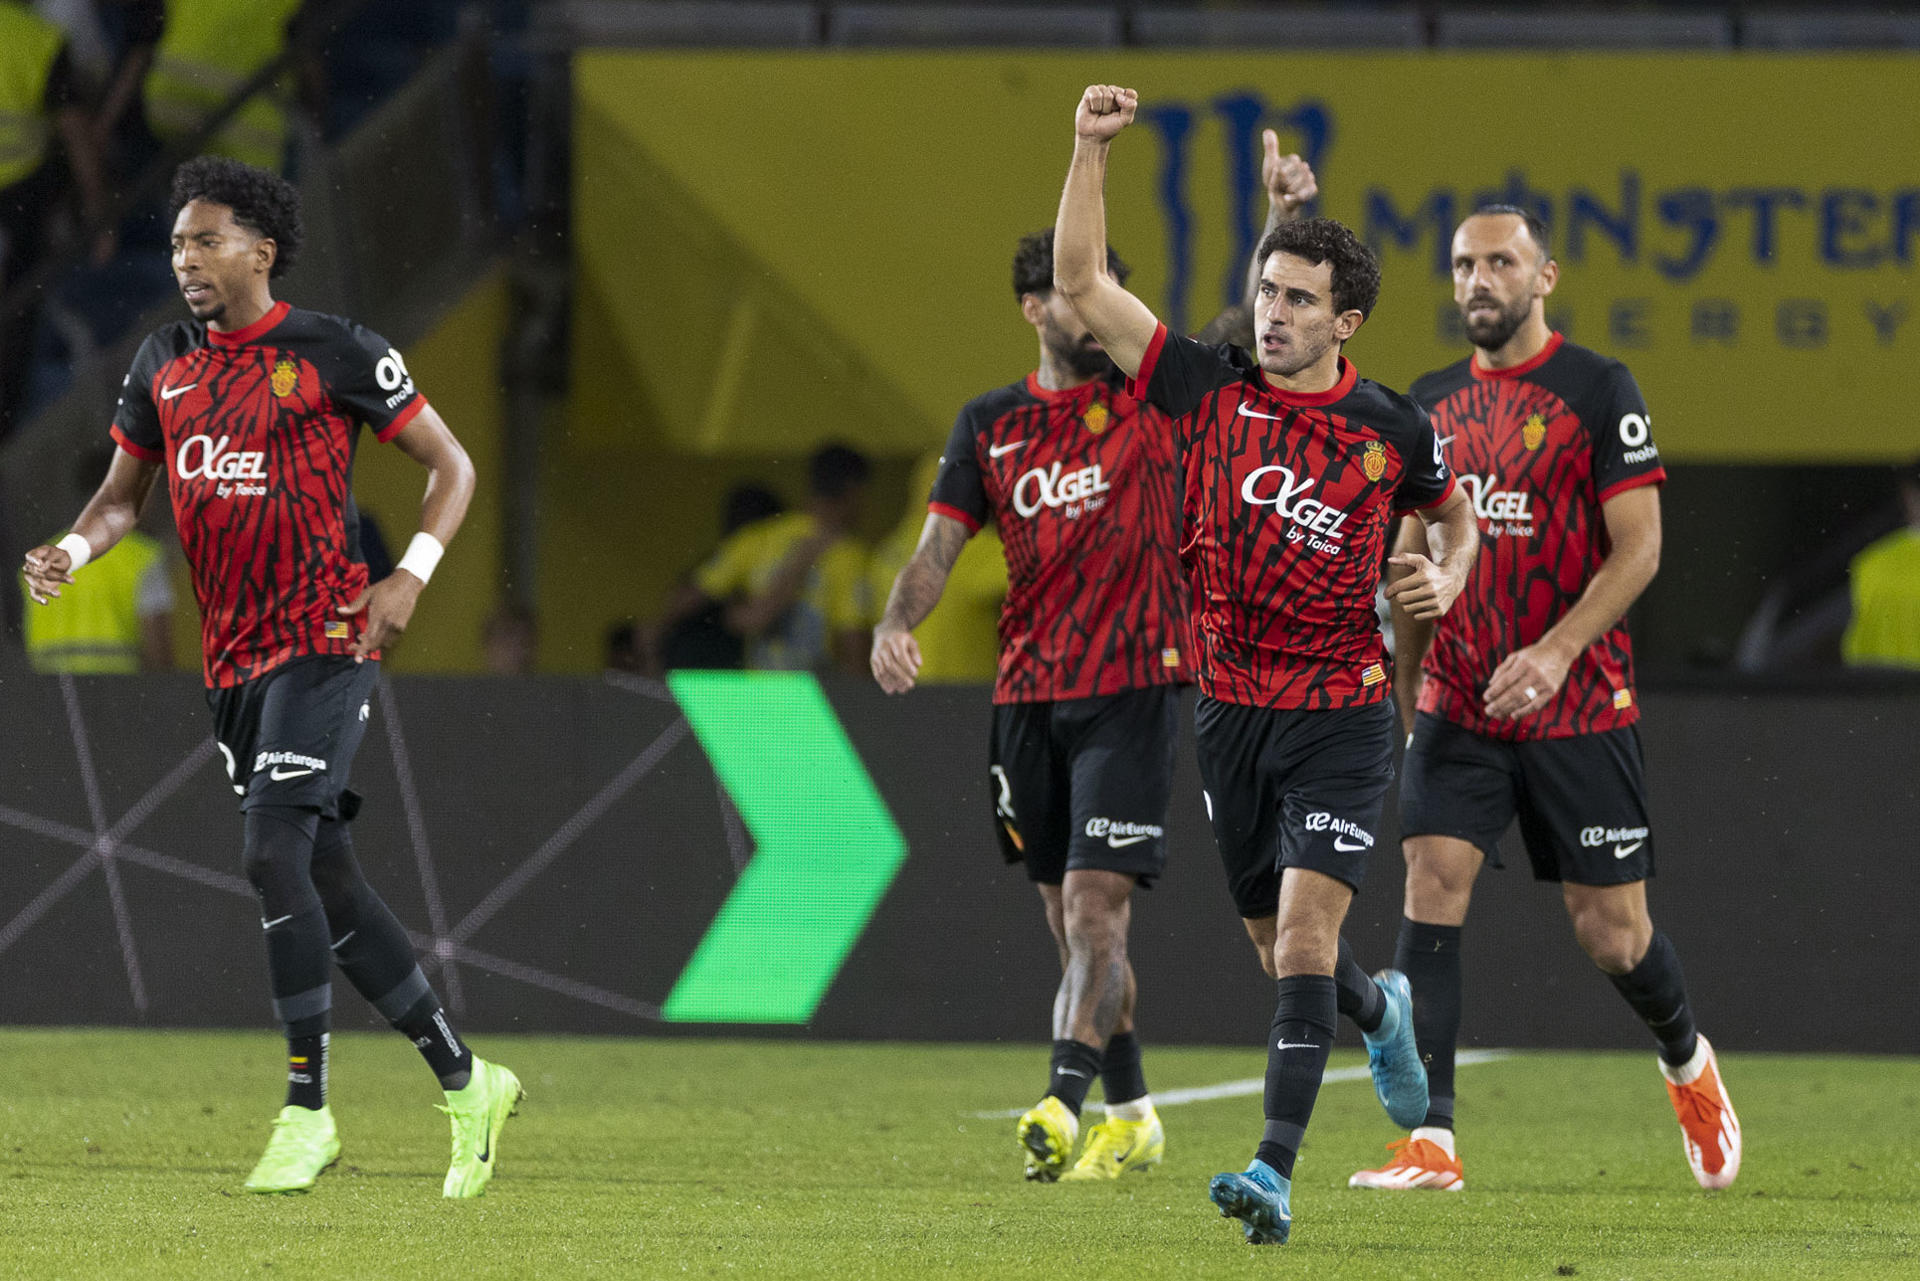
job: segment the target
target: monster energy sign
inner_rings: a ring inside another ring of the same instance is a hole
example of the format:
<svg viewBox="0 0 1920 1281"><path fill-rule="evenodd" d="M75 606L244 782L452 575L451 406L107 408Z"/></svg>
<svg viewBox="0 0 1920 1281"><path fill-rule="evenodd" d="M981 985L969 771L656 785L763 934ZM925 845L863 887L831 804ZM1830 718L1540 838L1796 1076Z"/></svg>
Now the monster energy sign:
<svg viewBox="0 0 1920 1281"><path fill-rule="evenodd" d="M805 1023L810 1019L906 857L904 838L814 678L807 674L680 671L670 675L669 686L758 847L670 992L662 1013L669 1022Z"/></svg>

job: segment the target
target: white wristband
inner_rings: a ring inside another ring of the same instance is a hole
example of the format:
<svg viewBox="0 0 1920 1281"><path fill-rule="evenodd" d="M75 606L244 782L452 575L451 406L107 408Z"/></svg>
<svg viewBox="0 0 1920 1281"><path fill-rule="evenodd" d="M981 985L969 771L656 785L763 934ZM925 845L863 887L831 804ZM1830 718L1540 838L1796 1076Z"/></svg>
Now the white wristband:
<svg viewBox="0 0 1920 1281"><path fill-rule="evenodd" d="M429 581L445 550L444 545L428 533L420 532L415 534L406 552L396 566L396 570L405 570L417 577L423 584Z"/></svg>
<svg viewBox="0 0 1920 1281"><path fill-rule="evenodd" d="M92 560L92 550L87 540L76 533L69 533L59 540L56 547L69 555L71 561L68 573L76 573Z"/></svg>

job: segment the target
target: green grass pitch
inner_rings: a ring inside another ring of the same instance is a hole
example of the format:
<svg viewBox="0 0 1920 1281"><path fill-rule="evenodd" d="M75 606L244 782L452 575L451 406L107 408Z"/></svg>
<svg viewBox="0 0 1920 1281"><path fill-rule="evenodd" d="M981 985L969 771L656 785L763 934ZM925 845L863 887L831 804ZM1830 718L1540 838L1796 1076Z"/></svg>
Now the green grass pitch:
<svg viewBox="0 0 1920 1281"><path fill-rule="evenodd" d="M1046 1047L847 1045L793 1041L479 1038L480 1049L520 1073L531 1097L502 1140L498 1177L483 1200L448 1204L438 1196L448 1142L431 1077L399 1037L349 1033L335 1040L331 1093L344 1144L342 1162L303 1197L252 1197L239 1190L278 1107L278 1043L270 1034L0 1030L0 1276L31 1278L578 1278L766 1275L787 1278L1163 1278L1273 1276L1328 1278L1888 1278L1920 1275L1920 1061L1730 1055L1722 1065L1748 1136L1745 1168L1733 1190L1706 1194L1693 1185L1651 1054L1528 1053L1460 1070L1467 1192L1394 1194L1347 1191L1344 1179L1396 1137L1364 1082L1327 1083L1296 1175L1292 1245L1254 1249L1205 1200L1209 1175L1245 1164L1261 1124L1257 1096L1165 1107L1169 1154L1162 1168L1109 1185L1025 1185L1009 1122L971 1114L1029 1104L1045 1081ZM1264 1062L1256 1050L1149 1048L1148 1080L1161 1091L1259 1076Z"/></svg>

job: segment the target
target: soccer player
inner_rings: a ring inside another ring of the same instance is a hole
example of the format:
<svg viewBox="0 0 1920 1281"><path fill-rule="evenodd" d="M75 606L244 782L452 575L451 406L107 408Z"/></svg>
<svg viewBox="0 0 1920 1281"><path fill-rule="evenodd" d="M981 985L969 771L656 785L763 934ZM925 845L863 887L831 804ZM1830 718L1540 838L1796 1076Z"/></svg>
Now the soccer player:
<svg viewBox="0 0 1920 1281"><path fill-rule="evenodd" d="M1426 1081L1413 1048L1405 979L1390 972L1370 981L1345 948L1339 931L1364 868L1392 770L1393 715L1374 601L1389 526L1397 513L1416 509L1432 533L1432 554L1395 557L1405 572L1392 594L1419 617L1444 614L1463 584L1477 542L1470 508L1449 477L1427 415L1408 399L1362 378L1341 353L1378 298L1375 258L1343 225L1321 218L1287 224L1263 239L1253 354L1173 336L1106 268L1097 249L1105 241L1104 180L1110 142L1135 118L1135 92L1099 84L1086 90L1077 109L1075 150L1057 220L1055 283L1141 396L1169 414L1184 487L1183 554L1192 594L1201 698L1196 710L1199 761L1214 830L1237 909L1279 991L1268 1047L1264 1134L1246 1172L1216 1175L1209 1195L1253 1243L1284 1243L1290 1231L1290 1176L1323 1074L1339 1011L1362 1023L1388 1112L1398 1118L1426 1108Z"/></svg>
<svg viewBox="0 0 1920 1281"><path fill-rule="evenodd" d="M341 1147L326 1096L332 963L394 1027L414 1041L445 1090L454 1152L443 1190L447 1198L479 1195L493 1175L501 1129L523 1094L514 1073L474 1056L455 1034L416 961L404 927L364 879L348 831L361 799L347 787L349 765L365 731L381 646L402 634L446 544L460 526L476 483L467 453L415 388L399 352L355 323L274 301L270 282L290 267L302 242L298 193L288 182L237 161L203 156L181 165L173 179L172 267L191 317L153 332L136 353L110 431L119 448L99 489L59 544L30 550L24 569L35 600L44 603L125 536L164 470L203 621L204 674L219 747L243 812L243 866L260 899L272 1003L288 1038L288 1095L247 1189L261 1193L304 1191L337 1159ZM428 470L421 531L391 575L372 584L360 558L350 472L361 423Z"/></svg>
<svg viewBox="0 0 1920 1281"><path fill-rule="evenodd" d="M1558 883L1578 942L1653 1034L1689 1164L1702 1187L1726 1187L1740 1169L1741 1132L1708 1041L1697 1034L1676 950L1650 920L1645 883L1654 870L1654 843L1646 803L1629 640L1622 616L1657 572L1661 538L1658 486L1665 478L1642 395L1625 365L1564 340L1545 320L1544 305L1559 278L1545 227L1531 212L1493 205L1465 219L1451 242L1454 292L1474 353L1414 383L1411 394L1430 411L1482 526L1484 550L1455 609L1437 622L1396 609L1396 692L1410 740L1401 795L1406 890L1396 961L1415 987L1415 1034L1432 1083L1429 1113L1385 1167L1353 1174L1352 1187L1461 1189L1465 1179L1454 1140L1454 1060L1462 998L1460 940L1475 878L1486 860L1499 867L1498 839L1516 815L1535 878ZM1413 554L1423 549L1423 530L1409 521L1402 543Z"/></svg>
<svg viewBox="0 0 1920 1281"><path fill-rule="evenodd" d="M1180 495L1166 420L1126 391L1106 354L1053 287L1053 231L1023 237L1013 260L1013 288L1023 316L1038 333L1039 368L1022 381L979 396L962 409L947 443L918 547L895 581L871 647L873 675L890 694L913 688L922 660L912 629L931 613L965 544L990 519L998 524L1008 568L990 748L999 847L1008 862L1024 862L1059 948L1063 972L1055 1005L1048 1091L1015 1127L1029 1180L1110 1179L1161 1161L1165 1136L1147 1089L1134 1022L1135 978L1126 950L1132 892L1163 873L1180 685L1191 680L1187 600L1177 561ZM1096 1076L1102 1081L1108 1112L1069 1171L1082 1107Z"/></svg>
<svg viewBox="0 0 1920 1281"><path fill-rule="evenodd" d="M997 839L1007 862L1023 862L1039 893L1062 963L1048 1092L1015 1127L1029 1180L1050 1181L1061 1175L1078 1139L1080 1114L1095 1075L1101 1078L1109 1119L1091 1128L1068 1180L1110 1179L1160 1162L1165 1138L1146 1086L1134 1016L1136 984L1126 949L1133 887L1150 885L1165 867L1164 830L1177 728L1176 686L1191 682L1186 596L1177 558L1180 524L1177 467L1165 416L1128 393L1111 360L1053 288L1052 228L1021 239L1013 263L1013 288L1024 318L1038 332L1039 368L1024 380L975 399L962 410L942 458L918 545L894 584L871 651L874 675L891 694L913 688L923 660L913 632L933 611L968 540L991 519L1003 533L1009 581L1002 608L991 753ZM1311 169L1265 132L1263 178L1269 194L1269 231L1318 193ZM1109 248L1109 269L1124 279L1128 269Z"/></svg>

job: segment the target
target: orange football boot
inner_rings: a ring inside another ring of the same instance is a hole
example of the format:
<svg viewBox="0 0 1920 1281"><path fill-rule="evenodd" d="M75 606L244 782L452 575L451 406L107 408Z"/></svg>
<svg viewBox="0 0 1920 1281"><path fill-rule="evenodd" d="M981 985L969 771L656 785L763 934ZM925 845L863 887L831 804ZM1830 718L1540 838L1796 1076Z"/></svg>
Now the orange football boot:
<svg viewBox="0 0 1920 1281"><path fill-rule="evenodd" d="M1410 1190L1423 1189L1459 1191L1465 1188L1461 1163L1438 1143L1426 1138L1410 1137L1387 1145L1394 1158L1381 1168L1356 1172L1349 1178L1349 1187L1385 1190Z"/></svg>
<svg viewBox="0 0 1920 1281"><path fill-rule="evenodd" d="M1683 1147L1695 1179L1703 1188L1718 1189L1732 1185L1739 1171L1742 1153L1742 1136L1739 1122L1725 1091L1713 1049L1703 1035L1692 1061L1677 1069L1660 1060L1660 1068L1675 1112L1683 1132Z"/></svg>

